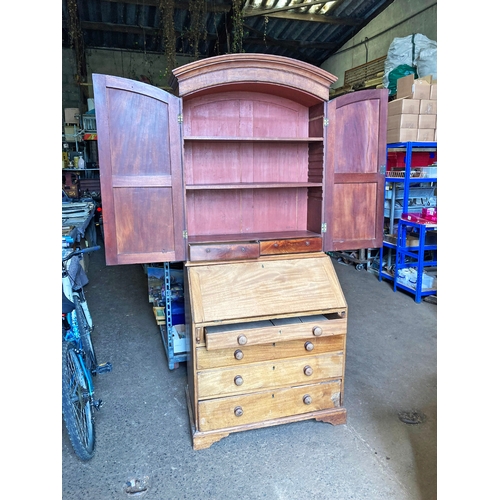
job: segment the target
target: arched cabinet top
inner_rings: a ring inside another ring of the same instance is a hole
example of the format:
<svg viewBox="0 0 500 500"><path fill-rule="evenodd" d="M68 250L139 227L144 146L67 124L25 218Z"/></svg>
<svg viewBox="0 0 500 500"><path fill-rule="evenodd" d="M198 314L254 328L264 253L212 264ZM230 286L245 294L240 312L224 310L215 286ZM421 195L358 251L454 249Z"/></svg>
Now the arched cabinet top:
<svg viewBox="0 0 500 500"><path fill-rule="evenodd" d="M192 62L172 70L178 86L178 95L184 99L211 93L241 90L261 92L279 95L309 106L329 100L329 88L339 78L324 70L304 62L285 57L266 54L227 54Z"/></svg>

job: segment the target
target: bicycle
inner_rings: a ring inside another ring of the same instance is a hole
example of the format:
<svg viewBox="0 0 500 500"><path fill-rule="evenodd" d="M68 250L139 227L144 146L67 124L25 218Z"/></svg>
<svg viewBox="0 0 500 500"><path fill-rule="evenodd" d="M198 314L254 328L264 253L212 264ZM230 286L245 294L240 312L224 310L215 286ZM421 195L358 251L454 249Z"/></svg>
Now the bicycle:
<svg viewBox="0 0 500 500"><path fill-rule="evenodd" d="M91 333L94 327L83 290L84 283L76 274L71 272L69 264L73 258L78 258L74 262L80 267L79 256L101 248L98 246L72 251L62 259L62 413L70 441L77 456L84 461L90 460L93 456L95 451L95 413L102 405L102 400L95 398L94 386L92 378L97 374L111 371L112 367L110 363L98 364L91 337Z"/></svg>

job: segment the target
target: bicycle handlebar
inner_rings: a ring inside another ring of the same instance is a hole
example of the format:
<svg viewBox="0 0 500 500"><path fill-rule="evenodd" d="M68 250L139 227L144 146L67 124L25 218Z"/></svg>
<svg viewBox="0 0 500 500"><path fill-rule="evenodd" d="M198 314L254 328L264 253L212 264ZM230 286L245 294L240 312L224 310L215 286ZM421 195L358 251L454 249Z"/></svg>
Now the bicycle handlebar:
<svg viewBox="0 0 500 500"><path fill-rule="evenodd" d="M70 260L73 256L91 252L99 250L102 247L98 246L94 246L92 247L88 247L81 249L79 249L75 250L62 259L63 262Z"/></svg>

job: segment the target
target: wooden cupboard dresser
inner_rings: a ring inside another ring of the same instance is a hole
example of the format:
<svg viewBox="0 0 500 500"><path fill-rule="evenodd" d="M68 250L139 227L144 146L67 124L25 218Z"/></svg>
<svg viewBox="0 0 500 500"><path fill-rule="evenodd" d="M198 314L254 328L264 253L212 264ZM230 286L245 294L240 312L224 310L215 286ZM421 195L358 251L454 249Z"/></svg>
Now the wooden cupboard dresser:
<svg viewBox="0 0 500 500"><path fill-rule="evenodd" d="M347 305L327 252L381 247L382 239L388 91L384 89L355 92L329 101L329 88L337 77L304 62L265 54L228 54L190 63L173 70L173 94L137 81L105 75L93 75L107 265L164 262L185 262L186 330L192 346L188 358L188 403L195 449L204 448L232 432L310 418L341 424L346 418L343 396Z"/></svg>
<svg viewBox="0 0 500 500"><path fill-rule="evenodd" d="M252 261L207 263L187 263L186 280L189 299L189 321L192 345L188 359L188 402L194 449L206 448L232 432L314 418L335 424L345 423L346 415L343 399L344 363L347 322L347 306L330 258L326 254L317 252L291 257L264 257Z"/></svg>

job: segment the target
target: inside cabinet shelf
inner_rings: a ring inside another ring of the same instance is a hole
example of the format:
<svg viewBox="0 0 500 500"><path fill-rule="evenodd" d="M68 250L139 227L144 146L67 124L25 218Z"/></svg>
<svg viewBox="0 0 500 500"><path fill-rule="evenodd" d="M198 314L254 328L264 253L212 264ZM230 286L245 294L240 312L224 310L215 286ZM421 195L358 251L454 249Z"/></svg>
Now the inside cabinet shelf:
<svg viewBox="0 0 500 500"><path fill-rule="evenodd" d="M297 188L322 187L322 183L296 182L284 182L280 183L266 182L257 182L255 183L238 183L214 184L186 185L186 190L222 190L245 189L272 189Z"/></svg>
<svg viewBox="0 0 500 500"><path fill-rule="evenodd" d="M299 142L303 142L307 143L312 142L323 142L323 137L237 137L195 136L184 137L184 141L202 142L200 141L215 142L254 142L258 143L263 142L290 142L294 143Z"/></svg>

